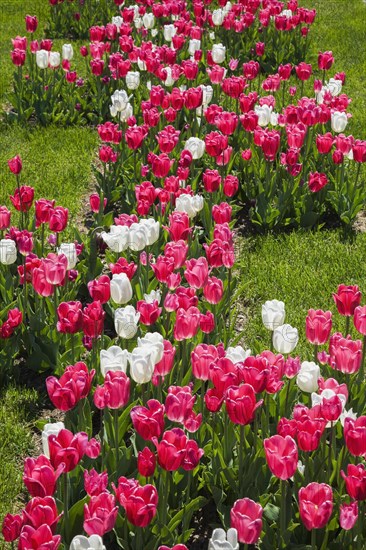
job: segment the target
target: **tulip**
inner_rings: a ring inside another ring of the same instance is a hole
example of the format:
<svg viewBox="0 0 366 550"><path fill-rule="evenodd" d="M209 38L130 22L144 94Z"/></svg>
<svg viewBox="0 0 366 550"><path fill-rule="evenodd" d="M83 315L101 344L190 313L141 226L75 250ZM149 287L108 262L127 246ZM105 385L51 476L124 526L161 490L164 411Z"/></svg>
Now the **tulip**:
<svg viewBox="0 0 366 550"><path fill-rule="evenodd" d="M98 535L93 534L88 538L84 536L80 535L73 538L70 545L70 550L106 550L106 548L103 544L102 538Z"/></svg>
<svg viewBox="0 0 366 550"><path fill-rule="evenodd" d="M50 461L53 467L57 469L62 464L64 464L64 472L69 472L73 470L83 458L88 441L88 437L86 433L82 432L75 434L65 429L61 429L56 436L55 434L48 435L48 441L50 457Z"/></svg>
<svg viewBox="0 0 366 550"><path fill-rule="evenodd" d="M133 485L126 478L122 477L119 479L118 488L114 487L118 499L120 503L125 509L127 518L129 522L138 527L147 527L155 516L157 512L158 500L158 494L156 488L152 485L149 484L142 486L136 481L132 480Z"/></svg>
<svg viewBox="0 0 366 550"><path fill-rule="evenodd" d="M360 304L361 298L361 293L358 286L354 285L349 286L345 285L339 285L337 292L333 294L333 298L336 304L338 312L342 315L347 316L352 316L356 308Z"/></svg>
<svg viewBox="0 0 366 550"><path fill-rule="evenodd" d="M98 474L94 468L88 472L86 469L84 472L84 486L85 490L89 496L93 496L97 495L106 490L108 483L108 476L107 472L105 472Z"/></svg>
<svg viewBox="0 0 366 550"><path fill-rule="evenodd" d="M126 339L130 339L134 337L138 329L138 322L140 317L140 313L137 313L134 307L129 305L124 308L117 309L115 312L115 320L114 318L115 329L119 337Z"/></svg>
<svg viewBox="0 0 366 550"><path fill-rule="evenodd" d="M130 413L131 418L134 428L144 440L153 440L153 438L159 438L164 429L164 406L158 400L149 400L147 403L147 407L137 406L132 409Z"/></svg>
<svg viewBox="0 0 366 550"><path fill-rule="evenodd" d="M187 444L188 440L183 430L174 427L173 429L165 432L160 442L158 442L157 438L153 438L153 441L157 449L158 458L158 462L161 467L168 471L174 471L180 468L185 457Z"/></svg>
<svg viewBox="0 0 366 550"><path fill-rule="evenodd" d="M71 44L64 44L62 47L62 59L65 60L71 61L71 60L73 57L73 48Z"/></svg>
<svg viewBox="0 0 366 550"><path fill-rule="evenodd" d="M100 364L101 372L104 377L108 371L120 371L126 373L129 354L127 350L123 350L118 346L112 346L106 350L101 350L100 355Z"/></svg>
<svg viewBox="0 0 366 550"><path fill-rule="evenodd" d="M226 48L220 43L218 44L214 44L212 47L212 58L213 62L219 64L219 65L224 62L226 54Z"/></svg>
<svg viewBox="0 0 366 550"><path fill-rule="evenodd" d="M36 529L40 528L43 524L47 524L50 528L52 532L55 532L57 524L61 516L58 513L55 500L50 495L45 497L35 497L30 500L23 512L24 522Z"/></svg>
<svg viewBox="0 0 366 550"><path fill-rule="evenodd" d="M360 416L359 418L355 419L347 417L344 422L344 436L347 447L350 453L354 456L366 456L366 416Z"/></svg>
<svg viewBox="0 0 366 550"><path fill-rule="evenodd" d="M289 436L283 437L279 435L275 435L263 441L267 463L273 475L274 475L282 480L287 480L293 476L298 466L298 452L296 444L292 437Z"/></svg>
<svg viewBox="0 0 366 550"><path fill-rule="evenodd" d="M366 472L364 464L353 465L355 464L348 464L347 469L347 476L342 469L341 475L345 481L346 485L346 489L351 498L355 499L357 501L362 501L366 500Z"/></svg>
<svg viewBox="0 0 366 550"><path fill-rule="evenodd" d="M292 352L295 348L298 342L298 332L296 328L294 328L288 324L284 324L275 328L273 334L273 344L275 349L280 353L284 354L288 354Z"/></svg>
<svg viewBox="0 0 366 550"><path fill-rule="evenodd" d="M106 373L103 386L97 386L94 395L94 403L97 408L102 409L107 408L116 410L122 408L128 403L130 396L130 380L123 371L111 371L111 370Z"/></svg>
<svg viewBox="0 0 366 550"><path fill-rule="evenodd" d="M351 530L355 525L357 521L358 517L358 504L355 500L349 504L341 504L340 509L339 521L341 528L347 530Z"/></svg>
<svg viewBox="0 0 366 550"><path fill-rule="evenodd" d="M53 535L53 534L50 528L47 524L43 524L38 528L36 529L29 525L25 525L22 529L20 536L18 547L21 550L37 549L57 550L61 542L61 535Z"/></svg>
<svg viewBox="0 0 366 550"><path fill-rule="evenodd" d="M131 300L133 293L132 287L130 281L128 277L124 272L120 274L114 274L110 283L110 287L111 297L114 302L118 304L124 304Z"/></svg>
<svg viewBox="0 0 366 550"><path fill-rule="evenodd" d="M86 364L82 362L78 362L73 366L68 366L62 376L58 379L52 375L46 379L46 386L50 399L56 408L63 411L71 410L80 400L87 397L90 391L92 382L95 374L95 370L88 371Z"/></svg>
<svg viewBox="0 0 366 550"><path fill-rule="evenodd" d="M318 387L318 380L320 376L320 369L318 365L313 362L304 361L301 365L301 367L297 375L296 382L300 390L309 393L317 391Z"/></svg>
<svg viewBox="0 0 366 550"><path fill-rule="evenodd" d="M19 515L13 515L8 513L4 518L2 528L2 534L6 542L12 542L19 538L24 521L23 517Z"/></svg>
<svg viewBox="0 0 366 550"><path fill-rule="evenodd" d="M130 367L130 374L132 379L137 383L142 384L150 382L154 371L155 364L154 360L155 356L155 350L151 347L146 346L135 348L129 357Z"/></svg>
<svg viewBox="0 0 366 550"><path fill-rule="evenodd" d="M262 528L262 520L263 510L261 505L248 498L236 500L230 512L230 520L232 528L236 529L238 541L245 544L256 544L259 539ZM233 535L233 543L230 544L235 548L236 547L232 544L236 542L236 537Z"/></svg>
<svg viewBox="0 0 366 550"><path fill-rule="evenodd" d="M283 301L273 300L271 301L266 301L262 306L262 321L264 325L267 329L272 331L283 324L285 319L285 307Z"/></svg>
<svg viewBox="0 0 366 550"><path fill-rule="evenodd" d="M82 326L82 307L81 303L76 301L77 302L63 302L58 306L57 311L58 320L57 323L57 328L58 332L69 334L74 334L80 331Z"/></svg>
<svg viewBox="0 0 366 550"><path fill-rule="evenodd" d="M13 240L9 239L0 239L0 263L4 265L10 265L16 262L17 258L17 251L16 244Z"/></svg>
<svg viewBox="0 0 366 550"><path fill-rule="evenodd" d="M50 435L54 435L57 436L59 432L65 428L64 423L62 422L57 422L55 423L48 423L44 425L42 433L42 440L43 452L45 456L49 458L50 454L49 453L49 445L48 440Z"/></svg>
<svg viewBox="0 0 366 550"><path fill-rule="evenodd" d="M145 477L149 477L154 475L155 470L156 466L156 458L154 453L146 446L143 450L138 453L137 465L139 474Z"/></svg>
<svg viewBox="0 0 366 550"><path fill-rule="evenodd" d="M318 484L320 483L313 482L304 487L301 488L299 492L299 506L300 516L307 530L318 529L323 529L328 522L332 513L333 507L333 497L332 488L328 485L324 483Z"/></svg>
<svg viewBox="0 0 366 550"><path fill-rule="evenodd" d="M347 113L343 112L336 111L332 113L331 118L331 127L334 132L340 133L344 131L348 123L348 120Z"/></svg>
<svg viewBox="0 0 366 550"><path fill-rule="evenodd" d="M48 67L49 57L49 52L43 49L36 51L36 63L39 69L45 69Z"/></svg>
<svg viewBox="0 0 366 550"><path fill-rule="evenodd" d="M237 424L245 425L253 421L255 412L258 407L262 405L263 400L256 402L254 388L249 384L243 384L237 387L233 386L228 388L226 395L226 406L227 412L231 421Z"/></svg>
<svg viewBox="0 0 366 550"><path fill-rule="evenodd" d="M316 310L310 309L306 318L306 336L310 343L314 344L316 346L324 344L328 341L330 334L332 326L332 315L330 311L323 312L322 310Z"/></svg>
<svg viewBox="0 0 366 550"><path fill-rule="evenodd" d="M116 506L115 497L106 491L91 497L89 503L84 505L84 521L83 525L85 532L89 535L98 535L101 537L106 533L113 529L118 515L118 507Z"/></svg>

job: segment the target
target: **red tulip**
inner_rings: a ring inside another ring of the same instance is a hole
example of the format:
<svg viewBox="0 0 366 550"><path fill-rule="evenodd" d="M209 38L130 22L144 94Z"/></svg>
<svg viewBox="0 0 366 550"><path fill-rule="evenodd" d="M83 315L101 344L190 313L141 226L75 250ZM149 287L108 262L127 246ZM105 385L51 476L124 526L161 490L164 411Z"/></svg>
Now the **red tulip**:
<svg viewBox="0 0 366 550"><path fill-rule="evenodd" d="M165 401L165 413L169 420L176 422L183 423L186 417L191 414L196 400L196 397L192 395L192 388L189 386L182 387L176 386L170 386L168 389L168 394Z"/></svg>
<svg viewBox="0 0 366 550"><path fill-rule="evenodd" d="M352 316L354 312L356 307L360 304L361 298L361 293L358 286L354 285L349 286L345 285L339 285L337 293L332 294L337 307L338 311L341 315L348 316Z"/></svg>
<svg viewBox="0 0 366 550"><path fill-rule="evenodd" d="M140 312L140 322L145 325L149 326L155 324L158 318L161 314L162 310L159 306L158 300L154 300L151 304L142 300L137 302L136 309L139 314Z"/></svg>
<svg viewBox="0 0 366 550"><path fill-rule="evenodd" d="M50 215L49 222L49 227L51 231L58 232L62 232L66 228L68 220L68 209L64 208L61 206L56 206L53 210Z"/></svg>
<svg viewBox="0 0 366 550"><path fill-rule="evenodd" d="M154 453L146 446L143 450L138 453L137 464L139 474L145 477L149 477L153 475L155 471L156 465L156 458Z"/></svg>
<svg viewBox="0 0 366 550"><path fill-rule="evenodd" d="M95 373L94 369L89 372L85 363L81 362L77 362L74 366L68 366L62 376L58 379L53 376L48 377L46 380L47 389L50 399L56 408L63 411L67 411L75 407L78 402L88 396Z"/></svg>
<svg viewBox="0 0 366 550"><path fill-rule="evenodd" d="M10 197L11 202L17 211L25 212L29 211L32 206L34 198L34 189L29 186L21 186L18 190L18 188L14 191L14 195Z"/></svg>
<svg viewBox="0 0 366 550"><path fill-rule="evenodd" d="M20 536L18 547L19 550L57 550L61 542L61 535L53 535L51 529L47 524L43 524L38 528L36 529L29 525L25 525L22 530Z"/></svg>
<svg viewBox="0 0 366 550"><path fill-rule="evenodd" d="M296 471L298 463L298 450L295 442L293 438L289 436L283 437L279 435L275 435L263 441L267 463L273 475L283 480L286 480L292 477Z"/></svg>
<svg viewBox="0 0 366 550"><path fill-rule="evenodd" d="M40 528L44 524L48 525L53 533L54 533L61 515L58 515L55 499L50 496L45 497L33 497L28 503L23 513L25 522L29 525L36 529Z"/></svg>
<svg viewBox="0 0 366 550"><path fill-rule="evenodd" d="M347 417L344 423L344 436L348 450L354 456L366 456L366 416L360 416L355 420L351 418Z"/></svg>
<svg viewBox="0 0 366 550"><path fill-rule="evenodd" d="M301 488L298 495L300 516L307 530L318 529L324 528L328 522L332 513L333 507L333 497L332 488L328 485L324 483L318 484L320 483L313 482L304 487Z"/></svg>
<svg viewBox="0 0 366 550"><path fill-rule="evenodd" d="M147 407L141 406L136 406L131 410L130 414L133 425L138 434L145 440L152 440L154 437L159 438L164 429L164 406L159 401L151 399L147 403Z"/></svg>
<svg viewBox="0 0 366 550"><path fill-rule="evenodd" d="M157 512L158 500L158 494L156 488L152 485L149 484L142 486L135 480L128 480L124 477L120 477L118 484L118 488L114 487L118 499L120 503L125 509L127 518L129 522L138 527L145 527L150 524Z"/></svg>
<svg viewBox="0 0 366 550"><path fill-rule="evenodd" d="M97 535L102 536L113 529L118 515L118 508L116 505L115 496L105 491L97 495L91 497L89 503L84 505L84 521L83 525L85 532L89 535Z"/></svg>
<svg viewBox="0 0 366 550"><path fill-rule="evenodd" d="M253 387L248 384L242 384L236 387L234 386L228 388L226 395L226 400L225 400L227 412L231 421L237 424L245 425L251 423L253 420L256 409L263 403L263 400L256 402L255 393Z"/></svg>
<svg viewBox="0 0 366 550"><path fill-rule="evenodd" d="M62 302L57 309L57 314L58 318L57 327L58 332L69 334L74 334L80 331L82 327L82 306L80 302L76 301L74 302Z"/></svg>
<svg viewBox="0 0 366 550"><path fill-rule="evenodd" d="M359 306L355 308L354 313L354 319L353 319L356 330L361 334L365 336L366 334L366 306Z"/></svg>
<svg viewBox="0 0 366 550"><path fill-rule="evenodd" d="M97 408L102 409L107 408L116 410L126 406L130 397L130 380L124 372L120 371L108 371L106 374L103 386L97 386L94 395L94 403Z"/></svg>
<svg viewBox="0 0 366 550"><path fill-rule="evenodd" d="M7 514L4 518L2 528L2 534L6 542L12 542L16 540L19 536L23 525L24 519L22 516L18 515Z"/></svg>
<svg viewBox="0 0 366 550"><path fill-rule="evenodd" d="M262 520L263 510L261 505L248 498L244 498L236 501L233 506L230 513L231 527L236 529L238 534L238 541L245 544L256 544L260 536L262 528Z"/></svg>
<svg viewBox="0 0 366 550"><path fill-rule="evenodd" d="M101 473L97 473L94 468L89 471L84 469L84 488L88 496L96 496L103 492L107 491L108 479L108 473L105 471Z"/></svg>
<svg viewBox="0 0 366 550"><path fill-rule="evenodd" d="M92 338L96 338L102 334L104 325L105 313L100 302L101 301L95 301L86 306L83 310L82 317L83 319L82 328L85 336Z"/></svg>
<svg viewBox="0 0 366 550"><path fill-rule="evenodd" d="M50 435L48 440L50 455L50 461L53 467L57 469L63 462L65 467L65 472L69 472L73 470L83 458L88 441L88 437L86 433L80 432L74 435L73 433L63 428L57 435Z"/></svg>
<svg viewBox="0 0 366 550"><path fill-rule="evenodd" d="M173 471L178 470L181 466L186 454L186 449L188 440L183 430L179 428L172 428L174 429L164 432L164 433L160 442L155 437L153 441L157 449L158 458L158 462L161 467L168 471Z"/></svg>
<svg viewBox="0 0 366 550"><path fill-rule="evenodd" d="M174 338L179 341L191 338L196 335L200 324L201 315L197 307L190 307L186 310L180 307L177 311L176 319L174 329Z"/></svg>
<svg viewBox="0 0 366 550"><path fill-rule="evenodd" d="M217 347L210 345L204 344L200 344L191 352L192 373L194 377L203 380L208 380L210 377L210 365L215 362L218 357Z"/></svg>
<svg viewBox="0 0 366 550"><path fill-rule="evenodd" d="M30 33L34 33L37 29L38 25L38 20L36 16L34 16L26 15L25 17L26 31Z"/></svg>
<svg viewBox="0 0 366 550"><path fill-rule="evenodd" d="M358 501L366 500L366 472L364 464L360 464L356 465L350 463L347 467L347 476L342 469L341 474L345 482L347 491L350 497Z"/></svg>
<svg viewBox="0 0 366 550"><path fill-rule="evenodd" d="M32 497L42 497L51 496L55 493L57 480L63 471L64 468L62 463L55 471L50 461L45 455L41 455L36 458L26 458L24 465L23 481Z"/></svg>
<svg viewBox="0 0 366 550"><path fill-rule="evenodd" d="M16 175L19 175L22 169L22 161L20 156L18 155L8 160L8 165L11 172Z"/></svg>
<svg viewBox="0 0 366 550"><path fill-rule="evenodd" d="M110 286L110 279L107 275L103 275L96 279L92 280L87 284L90 296L94 300L98 300L102 304L107 303L111 297Z"/></svg>
<svg viewBox="0 0 366 550"><path fill-rule="evenodd" d="M323 71L328 70L331 68L334 62L334 58L332 53L331 51L327 51L325 52L319 52L318 59L318 68Z"/></svg>
<svg viewBox="0 0 366 550"><path fill-rule="evenodd" d="M330 334L332 326L332 314L330 311L326 311L310 309L306 318L306 336L309 342L315 345L320 345L324 344L328 341Z"/></svg>

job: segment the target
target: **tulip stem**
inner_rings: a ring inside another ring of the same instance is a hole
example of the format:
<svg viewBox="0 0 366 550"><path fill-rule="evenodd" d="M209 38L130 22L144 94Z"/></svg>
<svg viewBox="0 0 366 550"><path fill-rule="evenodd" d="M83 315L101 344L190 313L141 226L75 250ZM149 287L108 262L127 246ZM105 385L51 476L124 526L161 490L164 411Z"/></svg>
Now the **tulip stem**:
<svg viewBox="0 0 366 550"><path fill-rule="evenodd" d="M244 462L244 450L246 446L245 443L245 425L240 425L240 431L239 454L239 496L241 499L242 491L243 470Z"/></svg>
<svg viewBox="0 0 366 550"><path fill-rule="evenodd" d="M346 316L346 323L345 332L345 336L346 338L349 332L350 326L350 316Z"/></svg>
<svg viewBox="0 0 366 550"><path fill-rule="evenodd" d="M312 550L316 550L317 549L316 540L316 529L312 529L311 534L311 546Z"/></svg>
<svg viewBox="0 0 366 550"><path fill-rule="evenodd" d="M362 501L360 502L359 503L358 511L357 532L357 550L361 550L362 546L362 539L363 515L364 510Z"/></svg>
<svg viewBox="0 0 366 550"><path fill-rule="evenodd" d="M68 508L69 502L69 491L68 478L68 474L66 471L63 475L63 479L64 491L63 490L64 509L63 526L64 544L66 545L68 527L69 519L69 512Z"/></svg>
<svg viewBox="0 0 366 550"><path fill-rule="evenodd" d="M317 363L318 361L317 354L318 356L318 346L316 343L314 346L314 362Z"/></svg>
<svg viewBox="0 0 366 550"><path fill-rule="evenodd" d="M116 481L118 478L118 473L119 453L119 413L118 409L114 409L113 411L114 423L114 434L115 450L116 470Z"/></svg>
<svg viewBox="0 0 366 550"><path fill-rule="evenodd" d="M286 520L286 493L287 485L286 480L281 480L280 485L281 502L280 519L280 535L279 548L283 547L281 542L285 540Z"/></svg>

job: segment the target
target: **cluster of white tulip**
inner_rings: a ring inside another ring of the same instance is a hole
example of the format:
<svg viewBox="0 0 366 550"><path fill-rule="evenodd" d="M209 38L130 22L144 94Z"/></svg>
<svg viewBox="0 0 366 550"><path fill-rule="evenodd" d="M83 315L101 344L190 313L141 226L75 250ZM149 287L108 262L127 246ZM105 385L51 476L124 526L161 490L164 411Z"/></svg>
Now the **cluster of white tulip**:
<svg viewBox="0 0 366 550"><path fill-rule="evenodd" d="M258 117L258 126L265 127L269 125L276 126L278 123L278 113L274 112L272 107L265 104L263 105L256 105L254 109Z"/></svg>
<svg viewBox="0 0 366 550"><path fill-rule="evenodd" d="M128 364L129 364L129 372L132 379L137 383L142 384L150 382L154 371L155 365L160 362L163 357L164 347L164 341L162 335L156 332L152 333L148 333L142 338L138 338L138 345L130 352L118 346L114 345L105 350L101 350L100 359L101 372L104 377L108 371L120 371L126 373ZM129 326L131 319L125 315L125 323Z"/></svg>
<svg viewBox="0 0 366 550"><path fill-rule="evenodd" d="M120 253L128 249L135 251L142 251L147 246L149 246L155 243L159 237L160 227L159 222L152 218L147 219L142 219L137 223L133 223L130 227L124 226L111 225L109 233L104 231L101 233L101 237L110 249L114 252Z"/></svg>
<svg viewBox="0 0 366 550"><path fill-rule="evenodd" d="M316 99L318 104L323 104L324 102L324 97L326 93L329 93L334 97L338 96L341 93L342 89L342 81L337 79L331 78L330 78L328 82L324 85L323 85L321 89L316 95Z"/></svg>
<svg viewBox="0 0 366 550"><path fill-rule="evenodd" d="M196 195L192 196L187 194L181 194L176 200L176 205L175 210L181 212L187 213L188 217L191 218L195 217L203 208L204 204L204 198L200 195ZM190 139L196 139L195 137Z"/></svg>
<svg viewBox="0 0 366 550"><path fill-rule="evenodd" d="M36 51L36 63L39 69L45 69L49 67L56 68L60 66L61 60L61 56L59 52L43 50L43 49ZM73 57L73 48L71 44L64 44L62 47L62 60L70 61Z"/></svg>
<svg viewBox="0 0 366 550"><path fill-rule="evenodd" d="M121 122L126 122L133 114L133 109L131 104L129 101L130 98L125 90L117 90L112 94L111 98L110 113L112 117L118 117Z"/></svg>
<svg viewBox="0 0 366 550"><path fill-rule="evenodd" d="M278 353L285 354L291 353L297 345L299 337L297 329L288 324L284 324L285 316L285 307L283 301L274 300L270 301L266 301L262 308L262 320L264 325L267 329L272 331L272 339L274 348Z"/></svg>

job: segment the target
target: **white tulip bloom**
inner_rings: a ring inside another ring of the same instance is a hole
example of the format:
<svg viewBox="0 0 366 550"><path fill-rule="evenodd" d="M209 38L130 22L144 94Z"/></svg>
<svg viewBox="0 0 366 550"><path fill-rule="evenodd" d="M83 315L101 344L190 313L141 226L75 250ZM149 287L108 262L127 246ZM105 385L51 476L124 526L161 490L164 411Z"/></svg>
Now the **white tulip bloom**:
<svg viewBox="0 0 366 550"><path fill-rule="evenodd" d="M80 535L73 538L70 545L70 550L106 550L106 548L103 544L102 538L98 535L93 534L88 538L84 536Z"/></svg>
<svg viewBox="0 0 366 550"><path fill-rule="evenodd" d="M126 85L129 90L135 90L139 87L140 83L140 75L139 71L128 71L126 75Z"/></svg>
<svg viewBox="0 0 366 550"><path fill-rule="evenodd" d="M155 364L154 359L154 355L155 351L153 347L149 346L142 346L134 349L130 355L129 359L130 365L130 375L133 380L137 383L142 384L150 382L154 371Z"/></svg>
<svg viewBox="0 0 366 550"><path fill-rule="evenodd" d="M284 302L275 299L266 301L262 306L262 321L264 325L267 329L272 331L279 326L284 324L285 316L285 307Z"/></svg>
<svg viewBox="0 0 366 550"><path fill-rule="evenodd" d="M208 545L208 550L239 550L239 545L238 540L237 529L233 528L228 529L227 533L222 528L216 528L213 532Z"/></svg>
<svg viewBox="0 0 366 550"><path fill-rule="evenodd" d="M273 343L275 350L279 353L284 354L288 354L292 352L295 348L298 342L298 333L297 329L288 324L284 324L274 329L273 336Z"/></svg>
<svg viewBox="0 0 366 550"><path fill-rule="evenodd" d="M214 63L220 64L224 62L225 61L226 53L226 49L224 45L220 43L218 44L214 44L212 47L212 59Z"/></svg>
<svg viewBox="0 0 366 550"><path fill-rule="evenodd" d="M318 380L320 376L320 368L315 362L311 362L303 361L300 370L297 375L296 383L300 390L305 392L310 393L314 392L318 390Z"/></svg>
<svg viewBox="0 0 366 550"><path fill-rule="evenodd" d="M138 328L138 322L140 317L140 313L136 312L135 308L131 305L116 310L114 319L115 329L119 337L126 339L131 339L136 335Z"/></svg>
<svg viewBox="0 0 366 550"><path fill-rule="evenodd" d="M62 59L65 60L71 61L73 57L74 54L72 45L70 44L64 44L62 47Z"/></svg>
<svg viewBox="0 0 366 550"><path fill-rule="evenodd" d="M51 52L53 51L49 52L49 63L51 68L56 68L60 66L61 60L60 53L58 52Z"/></svg>
<svg viewBox="0 0 366 550"><path fill-rule="evenodd" d="M132 299L133 293L131 283L128 277L124 272L119 274L113 274L110 284L111 297L114 302L118 304L125 304Z"/></svg>
<svg viewBox="0 0 366 550"><path fill-rule="evenodd" d="M11 239L0 239L0 263L4 265L10 265L16 262L17 256L17 250L15 241Z"/></svg>
<svg viewBox="0 0 366 550"><path fill-rule="evenodd" d="M46 50L41 49L36 52L36 63L39 69L45 69L48 67L49 59L49 52Z"/></svg>
<svg viewBox="0 0 366 550"><path fill-rule="evenodd" d="M113 345L109 348L105 350L101 350L100 355L100 364L101 372L104 378L108 371L120 371L126 373L127 369L127 365L129 354L128 350L123 350L118 346Z"/></svg>
<svg viewBox="0 0 366 550"><path fill-rule="evenodd" d="M245 351L243 347L239 345L238 346L232 347L228 347L225 354L226 358L230 359L234 364L242 362L244 362L246 358L250 356L251 355L251 351L250 349L246 350Z"/></svg>
<svg viewBox="0 0 366 550"><path fill-rule="evenodd" d="M339 133L343 132L348 124L348 120L347 113L343 112L336 111L331 114L331 127L334 132Z"/></svg>
<svg viewBox="0 0 366 550"><path fill-rule="evenodd" d="M255 106L254 110L258 117L258 125L262 127L267 127L271 120L272 109L273 108L265 104L261 106L258 106L260 105Z"/></svg>
<svg viewBox="0 0 366 550"><path fill-rule="evenodd" d="M70 270L75 268L77 261L77 255L75 243L62 243L58 249L57 251L59 256L60 255L65 255L68 261L68 265L67 269Z"/></svg>
<svg viewBox="0 0 366 550"><path fill-rule="evenodd" d="M185 142L184 149L185 149L189 151L191 153L194 160L199 159L202 157L205 151L205 142L202 140L196 137L191 137Z"/></svg>

